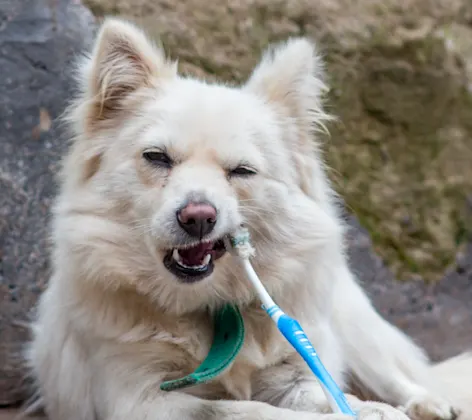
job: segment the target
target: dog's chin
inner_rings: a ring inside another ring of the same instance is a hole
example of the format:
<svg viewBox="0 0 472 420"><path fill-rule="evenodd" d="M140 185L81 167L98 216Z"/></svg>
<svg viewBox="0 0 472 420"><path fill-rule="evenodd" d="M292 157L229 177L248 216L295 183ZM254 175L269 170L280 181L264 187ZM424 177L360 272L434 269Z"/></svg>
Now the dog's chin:
<svg viewBox="0 0 472 420"><path fill-rule="evenodd" d="M166 269L178 279L181 283L193 283L198 282L210 276L213 272L218 259L224 256L226 249L223 239L219 239L214 241L201 241L194 244L175 247L166 251L163 262Z"/></svg>

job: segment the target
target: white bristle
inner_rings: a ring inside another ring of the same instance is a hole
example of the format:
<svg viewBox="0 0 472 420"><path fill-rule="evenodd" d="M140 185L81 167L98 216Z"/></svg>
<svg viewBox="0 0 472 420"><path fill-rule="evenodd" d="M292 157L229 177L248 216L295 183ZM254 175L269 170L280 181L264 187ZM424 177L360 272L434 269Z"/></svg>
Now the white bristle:
<svg viewBox="0 0 472 420"><path fill-rule="evenodd" d="M229 238L229 247L226 248L232 250L234 254L244 259L248 259L255 255L255 250L252 246L250 242L250 236L249 232L246 228L242 227Z"/></svg>

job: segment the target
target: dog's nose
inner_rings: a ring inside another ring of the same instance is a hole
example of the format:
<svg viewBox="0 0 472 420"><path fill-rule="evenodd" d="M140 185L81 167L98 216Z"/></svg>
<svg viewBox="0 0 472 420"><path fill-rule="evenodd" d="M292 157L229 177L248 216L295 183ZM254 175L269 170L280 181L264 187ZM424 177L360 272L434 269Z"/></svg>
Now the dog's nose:
<svg viewBox="0 0 472 420"><path fill-rule="evenodd" d="M177 212L177 219L180 226L191 236L201 238L211 232L216 224L217 216L217 212L215 207L209 203L205 202L194 203L196 202L191 202Z"/></svg>

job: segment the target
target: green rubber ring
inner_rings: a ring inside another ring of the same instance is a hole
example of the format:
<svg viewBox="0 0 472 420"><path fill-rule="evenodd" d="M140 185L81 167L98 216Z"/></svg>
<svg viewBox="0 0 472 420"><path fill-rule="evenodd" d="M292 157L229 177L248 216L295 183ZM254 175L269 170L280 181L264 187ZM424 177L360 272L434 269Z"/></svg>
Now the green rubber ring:
<svg viewBox="0 0 472 420"><path fill-rule="evenodd" d="M164 391L170 391L189 387L208 382L220 375L233 362L240 351L244 342L245 331L243 318L238 308L228 304L223 307L215 313L213 321L214 323L214 335L212 345L207 356L199 367L192 373L182 378L166 381L160 384L160 389Z"/></svg>

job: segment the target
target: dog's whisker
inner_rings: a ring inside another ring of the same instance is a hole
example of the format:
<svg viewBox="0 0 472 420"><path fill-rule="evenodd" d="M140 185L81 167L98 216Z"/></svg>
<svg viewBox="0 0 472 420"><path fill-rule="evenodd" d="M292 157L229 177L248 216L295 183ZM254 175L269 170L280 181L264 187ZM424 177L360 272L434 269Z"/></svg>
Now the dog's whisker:
<svg viewBox="0 0 472 420"><path fill-rule="evenodd" d="M270 240L269 239L268 235L262 232L260 228L256 227L251 221L246 220L245 223L250 230L256 233L257 234L253 236L256 238L261 239L266 241Z"/></svg>
<svg viewBox="0 0 472 420"><path fill-rule="evenodd" d="M247 211L245 210L252 211L260 212L262 214L279 214L275 210L267 208L252 206L243 206L242 208L241 206L241 211Z"/></svg>

